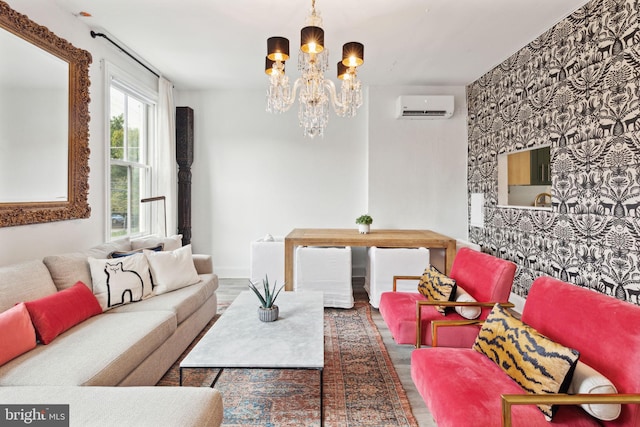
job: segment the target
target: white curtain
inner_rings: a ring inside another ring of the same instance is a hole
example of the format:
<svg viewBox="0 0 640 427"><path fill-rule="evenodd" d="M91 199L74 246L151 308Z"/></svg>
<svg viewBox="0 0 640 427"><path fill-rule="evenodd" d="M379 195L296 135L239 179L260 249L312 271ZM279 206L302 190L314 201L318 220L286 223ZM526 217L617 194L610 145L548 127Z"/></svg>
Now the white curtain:
<svg viewBox="0 0 640 427"><path fill-rule="evenodd" d="M177 178L175 112L173 92L173 84L163 77L159 77L158 101L157 142L155 173L155 195L166 197L166 229L169 236L177 233ZM158 221L158 232L161 234L165 233L161 201L156 207Z"/></svg>

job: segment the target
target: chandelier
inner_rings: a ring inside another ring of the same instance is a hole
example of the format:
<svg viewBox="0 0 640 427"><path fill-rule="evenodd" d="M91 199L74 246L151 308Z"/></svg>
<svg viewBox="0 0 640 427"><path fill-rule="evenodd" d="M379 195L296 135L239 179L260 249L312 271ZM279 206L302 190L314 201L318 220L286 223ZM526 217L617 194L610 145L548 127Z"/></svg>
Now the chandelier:
<svg viewBox="0 0 640 427"><path fill-rule="evenodd" d="M297 67L302 76L295 80L292 90L285 69L285 63L289 58L289 40L283 37L272 37L267 40L267 54L264 72L271 77L267 95L267 111L273 113L281 113L286 111L292 106L299 90L299 122L304 131L304 135L309 137L322 136L328 121L329 102L331 103L336 114L342 117L353 117L362 103L361 83L357 77L357 68L364 63L364 45L357 42L344 43L341 61L337 63L337 76L342 82L341 89L338 94L334 83L323 76L328 67L328 50L324 46L324 32L322 28L322 19L315 9L315 0L312 0L312 7L305 26L301 31L301 41Z"/></svg>

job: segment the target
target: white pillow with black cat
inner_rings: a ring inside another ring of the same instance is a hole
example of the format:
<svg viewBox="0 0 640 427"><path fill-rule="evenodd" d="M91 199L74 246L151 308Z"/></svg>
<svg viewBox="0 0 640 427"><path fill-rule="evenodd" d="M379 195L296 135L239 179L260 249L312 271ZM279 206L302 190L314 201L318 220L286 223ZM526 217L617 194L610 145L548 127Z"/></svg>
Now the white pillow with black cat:
<svg viewBox="0 0 640 427"><path fill-rule="evenodd" d="M93 282L93 292L104 311L122 305L139 301L152 296L152 282L146 257L141 253L121 258L111 259L104 259L88 258Z"/></svg>

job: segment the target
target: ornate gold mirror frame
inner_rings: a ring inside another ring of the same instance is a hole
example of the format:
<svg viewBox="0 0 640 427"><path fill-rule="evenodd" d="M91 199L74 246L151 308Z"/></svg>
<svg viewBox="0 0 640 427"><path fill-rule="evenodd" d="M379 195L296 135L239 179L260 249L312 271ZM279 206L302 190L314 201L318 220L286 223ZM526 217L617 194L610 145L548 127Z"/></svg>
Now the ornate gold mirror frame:
<svg viewBox="0 0 640 427"><path fill-rule="evenodd" d="M90 208L88 203L89 149L89 85L89 66L92 61L90 53L75 47L67 41L57 36L45 27L37 24L24 15L15 11L6 3L0 0L0 27L29 42L68 63L69 69L69 97L68 150L68 196L66 201L43 202L0 203L0 227L39 223L82 218L89 218Z"/></svg>

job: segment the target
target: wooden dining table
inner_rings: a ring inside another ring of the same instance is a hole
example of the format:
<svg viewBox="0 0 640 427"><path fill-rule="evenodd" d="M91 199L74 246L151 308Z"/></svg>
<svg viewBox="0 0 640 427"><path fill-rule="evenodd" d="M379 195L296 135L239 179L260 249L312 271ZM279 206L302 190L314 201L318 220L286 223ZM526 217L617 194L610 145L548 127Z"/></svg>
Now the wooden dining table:
<svg viewBox="0 0 640 427"><path fill-rule="evenodd" d="M285 262L285 291L293 290L294 247L299 246L338 247L368 247L403 248L417 248L424 247L431 251L438 250L444 252L444 264L445 274L449 274L456 254L456 239L444 235L430 230L382 229L373 229L367 234L360 234L357 229L317 229L295 228L284 238Z"/></svg>

